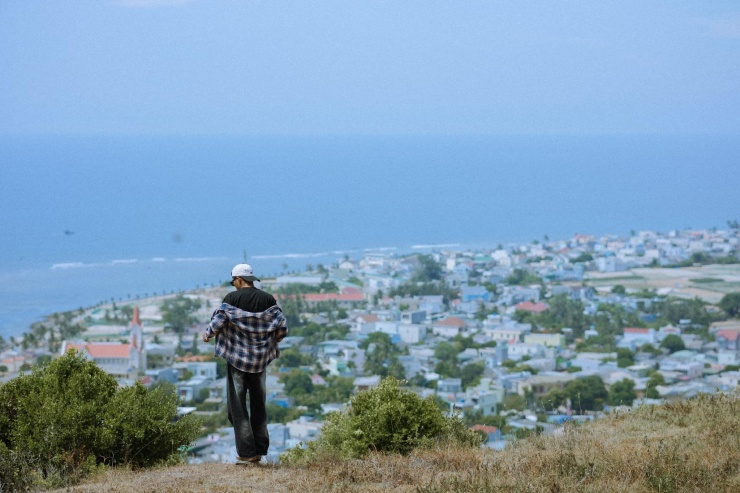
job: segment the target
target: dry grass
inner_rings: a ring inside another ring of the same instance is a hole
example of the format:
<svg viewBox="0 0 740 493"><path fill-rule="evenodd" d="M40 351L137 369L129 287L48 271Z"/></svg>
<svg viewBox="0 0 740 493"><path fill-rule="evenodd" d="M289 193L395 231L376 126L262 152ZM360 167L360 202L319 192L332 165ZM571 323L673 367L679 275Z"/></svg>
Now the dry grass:
<svg viewBox="0 0 740 493"><path fill-rule="evenodd" d="M312 492L406 492L422 493L461 492L698 492L727 493L740 491L740 394L711 396L661 407L647 407L581 426L566 426L558 436L538 437L518 442L502 452L451 448L420 451L404 457L374 453L364 460L326 460L303 467L215 465L182 466L148 471L108 471L79 486L66 490L76 492L245 492L278 492L289 491Z"/></svg>
<svg viewBox="0 0 740 493"><path fill-rule="evenodd" d="M652 289L671 288L670 295L681 298L690 299L697 297L709 303L718 303L724 294L737 291L740 284L740 264L729 264L725 265L709 265L698 267L670 268L638 268L623 272L615 273L608 273L588 272L587 283L592 286L611 286L619 284L627 288L642 289ZM720 282L704 284L695 282L695 279L714 278ZM571 284L580 286L580 282Z"/></svg>

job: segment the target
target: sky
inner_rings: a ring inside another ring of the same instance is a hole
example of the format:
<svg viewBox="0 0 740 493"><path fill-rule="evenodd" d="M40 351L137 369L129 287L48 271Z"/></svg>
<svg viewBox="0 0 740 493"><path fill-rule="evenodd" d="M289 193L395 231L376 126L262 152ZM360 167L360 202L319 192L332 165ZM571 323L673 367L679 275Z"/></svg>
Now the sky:
<svg viewBox="0 0 740 493"><path fill-rule="evenodd" d="M211 135L348 135L740 134L740 2L695 0L677 1L377 1L69 0L61 1L0 1L0 134Z"/></svg>

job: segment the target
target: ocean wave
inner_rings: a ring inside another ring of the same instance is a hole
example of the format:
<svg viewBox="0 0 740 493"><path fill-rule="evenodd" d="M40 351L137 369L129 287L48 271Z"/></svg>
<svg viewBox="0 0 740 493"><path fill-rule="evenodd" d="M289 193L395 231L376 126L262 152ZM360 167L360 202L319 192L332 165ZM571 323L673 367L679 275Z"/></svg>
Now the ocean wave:
<svg viewBox="0 0 740 493"><path fill-rule="evenodd" d="M179 257L179 258L172 259L176 262L206 262L221 261L228 260L228 257Z"/></svg>
<svg viewBox="0 0 740 493"><path fill-rule="evenodd" d="M394 251L399 250L399 248L397 247L374 247L372 248L365 248L364 251L367 252L375 252Z"/></svg>
<svg viewBox="0 0 740 493"><path fill-rule="evenodd" d="M167 258L163 257L155 257L150 260L153 262L161 263L167 261Z"/></svg>
<svg viewBox="0 0 740 493"><path fill-rule="evenodd" d="M91 264L85 264L82 262L65 262L63 263L56 263L51 266L51 270L82 268Z"/></svg>
<svg viewBox="0 0 740 493"><path fill-rule="evenodd" d="M462 245L459 243L450 243L446 244L433 244L423 245L425 244L411 246L412 249L425 249L446 248L450 248L459 247Z"/></svg>
<svg viewBox="0 0 740 493"><path fill-rule="evenodd" d="M254 259L264 260L277 259L291 259L308 258L312 258L325 257L331 255L330 253L326 252L322 252L320 253L294 253L275 255L255 255L251 257Z"/></svg>
<svg viewBox="0 0 740 493"><path fill-rule="evenodd" d="M128 264L137 263L139 259L119 259L111 261L111 264L117 265L120 264Z"/></svg>

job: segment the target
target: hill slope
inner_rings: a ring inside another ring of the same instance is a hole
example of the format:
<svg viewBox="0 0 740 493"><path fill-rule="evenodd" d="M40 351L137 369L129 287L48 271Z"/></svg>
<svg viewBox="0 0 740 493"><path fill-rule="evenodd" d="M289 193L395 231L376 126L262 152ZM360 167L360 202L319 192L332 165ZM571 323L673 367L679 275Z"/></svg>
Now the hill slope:
<svg viewBox="0 0 740 493"><path fill-rule="evenodd" d="M642 492L663 491L670 492L709 491L719 493L740 491L740 392L733 395L702 396L696 399L663 406L644 407L581 426L567 426L556 436L530 438L516 443L503 452L465 449L441 449L418 451L406 457L372 454L366 460L348 461L326 461L301 467L263 465L247 466L222 464L181 466L145 471L109 470L83 484L62 491L87 492L244 492L281 492L286 491L319 492L336 491L441 493L446 491L467 492Z"/></svg>

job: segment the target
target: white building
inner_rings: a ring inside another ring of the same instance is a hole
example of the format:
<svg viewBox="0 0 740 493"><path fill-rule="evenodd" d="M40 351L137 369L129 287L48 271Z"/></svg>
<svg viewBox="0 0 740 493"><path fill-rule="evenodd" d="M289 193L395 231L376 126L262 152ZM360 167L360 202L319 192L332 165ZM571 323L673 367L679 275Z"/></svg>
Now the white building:
<svg viewBox="0 0 740 493"><path fill-rule="evenodd" d="M427 330L425 326L417 324L399 324L397 328L400 337L402 341L408 344L415 344L421 342L426 338Z"/></svg>

